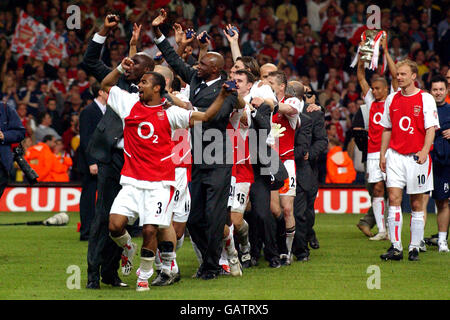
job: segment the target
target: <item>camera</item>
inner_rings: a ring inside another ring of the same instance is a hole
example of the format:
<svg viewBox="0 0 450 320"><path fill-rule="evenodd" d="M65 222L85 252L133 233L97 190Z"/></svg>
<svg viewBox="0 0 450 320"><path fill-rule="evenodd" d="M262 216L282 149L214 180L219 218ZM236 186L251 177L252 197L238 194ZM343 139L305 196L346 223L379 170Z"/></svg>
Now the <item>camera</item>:
<svg viewBox="0 0 450 320"><path fill-rule="evenodd" d="M38 174L31 168L27 161L23 158L24 152L23 148L21 146L17 146L19 147L14 148L13 153L14 159L20 168L23 172L26 178L30 183L32 185L36 183L37 183Z"/></svg>
<svg viewBox="0 0 450 320"><path fill-rule="evenodd" d="M231 37L234 36L235 32L239 33L239 29L238 31L237 27L234 26L232 27L231 28L227 30L227 32Z"/></svg>
<svg viewBox="0 0 450 320"><path fill-rule="evenodd" d="M229 91L233 91L232 90L237 88L236 85L236 81L233 80L227 81L224 83L228 85L228 88L225 90Z"/></svg>
<svg viewBox="0 0 450 320"><path fill-rule="evenodd" d="M188 29L186 32L186 39L191 39L194 35L195 32L192 30Z"/></svg>
<svg viewBox="0 0 450 320"><path fill-rule="evenodd" d="M205 43L208 41L206 40L211 38L209 34L205 31L201 38L200 37L200 41L201 43Z"/></svg>

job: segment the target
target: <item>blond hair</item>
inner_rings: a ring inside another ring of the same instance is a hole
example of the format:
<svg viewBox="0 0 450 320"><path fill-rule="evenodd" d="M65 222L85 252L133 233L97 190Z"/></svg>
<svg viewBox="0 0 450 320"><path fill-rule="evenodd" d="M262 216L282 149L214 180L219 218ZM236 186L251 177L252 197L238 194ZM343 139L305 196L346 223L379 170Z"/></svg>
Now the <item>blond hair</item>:
<svg viewBox="0 0 450 320"><path fill-rule="evenodd" d="M396 64L397 69L402 66L405 65L409 66L412 73L418 75L418 67L417 63L409 59L405 59L400 61Z"/></svg>

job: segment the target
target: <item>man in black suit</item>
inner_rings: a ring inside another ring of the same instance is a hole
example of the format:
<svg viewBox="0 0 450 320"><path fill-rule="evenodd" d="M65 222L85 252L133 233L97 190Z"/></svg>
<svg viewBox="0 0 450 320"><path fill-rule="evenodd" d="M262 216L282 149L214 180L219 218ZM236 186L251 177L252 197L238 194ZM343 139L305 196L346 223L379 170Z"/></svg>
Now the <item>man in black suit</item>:
<svg viewBox="0 0 450 320"><path fill-rule="evenodd" d="M328 143L326 132L324 126L324 116L319 107L305 104L300 115L302 127L296 131L294 152L296 165L296 175L302 179L297 179L296 197L294 203L294 214L296 221L296 231L293 246L293 253L299 261L307 261L309 257L308 243L316 239L318 249L318 242L313 227L315 219L314 203L318 190L318 169L316 163L321 153L326 152ZM309 92L311 88L305 88L299 81L290 81L286 90L288 94L296 97L302 100L305 92Z"/></svg>
<svg viewBox="0 0 450 320"><path fill-rule="evenodd" d="M222 247L223 232L227 217L227 204L231 181L231 171L233 160L231 149L231 143L226 133L226 129L231 112L238 104L236 94L231 94L226 98L220 111L211 122L193 126L191 130L193 163L192 168L191 197L191 210L187 225L191 238L201 253L202 261L197 273L197 277L207 280L217 278L221 269L219 263ZM223 57L219 53L209 52L201 58L197 69L192 68L183 61L160 31L159 26L166 20L167 14L162 8L159 15L152 21L155 37L155 42L166 61L174 71L185 82L190 85L190 94L189 99L193 106L203 112L208 109L218 95L225 80L221 75L224 63ZM210 133L215 136L211 139Z"/></svg>
<svg viewBox="0 0 450 320"><path fill-rule="evenodd" d="M98 242L104 241L104 247L102 251L97 250L97 255L96 259L100 259L98 255L102 256L103 261L110 259L110 270L102 270L102 274L112 275L111 279L104 278L101 282L121 287L125 285L116 274L122 251L109 237L108 225L110 209L115 198L121 188L120 181L120 173L124 163L123 152L123 128L122 119L108 106L105 113L93 133L88 145L87 152L93 158L98 161L98 196L95 211L100 223L95 225L96 230L91 229L92 234L99 234ZM116 27L119 21L118 16L108 15L100 31L96 33L89 43L81 65L86 72L93 75L99 83L111 72L111 68L107 67L100 59L103 45L110 30ZM129 92L138 92L137 84L144 73L154 69L154 60L144 53L136 53L132 58L133 66L129 72L122 74L117 84L120 88ZM99 289L98 273L88 276L87 288Z"/></svg>
<svg viewBox="0 0 450 320"><path fill-rule="evenodd" d="M80 143L78 167L79 170L82 175L82 190L80 200L80 218L81 222L80 235L80 240L88 240L89 238L90 226L95 214L95 201L97 186L97 177L98 169L97 160L91 157L86 151L90 139L94 131L106 110L106 106L107 94L101 90L99 85L96 83L91 86L95 97L94 102L93 102L84 108L80 115L79 123L80 131Z"/></svg>

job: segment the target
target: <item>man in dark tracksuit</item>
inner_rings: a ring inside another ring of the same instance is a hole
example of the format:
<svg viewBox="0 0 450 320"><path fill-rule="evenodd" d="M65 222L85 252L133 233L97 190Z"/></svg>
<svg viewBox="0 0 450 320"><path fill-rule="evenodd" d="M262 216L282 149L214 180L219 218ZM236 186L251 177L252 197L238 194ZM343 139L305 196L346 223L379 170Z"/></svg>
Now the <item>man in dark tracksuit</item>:
<svg viewBox="0 0 450 320"><path fill-rule="evenodd" d="M98 193L95 215L91 225L88 248L88 279L87 288L99 289L100 268L103 283L109 284L120 287L127 286L120 279L117 272L122 250L110 239L108 226L110 210L113 202L121 188L120 181L120 173L124 163L123 152L123 124L119 116L108 106L106 111L94 132L89 143L87 152L98 161L98 183L97 187ZM107 17L101 30L95 34L89 43L81 66L89 74L93 75L99 83L112 71L100 59L102 48L110 29L116 27L119 20L115 15L111 22ZM129 92L138 92L137 84L144 73L154 69L154 61L144 53L137 53L131 58L134 64L129 74L122 75L117 84L120 88Z"/></svg>
<svg viewBox="0 0 450 320"><path fill-rule="evenodd" d="M13 164L13 155L11 149L11 144L21 142L25 137L25 129L15 109L0 101L0 199L8 183Z"/></svg>
<svg viewBox="0 0 450 320"><path fill-rule="evenodd" d="M192 144L192 156L191 209L187 225L191 238L201 253L202 261L197 273L197 277L207 280L217 278L221 269L219 263L222 247L223 234L228 212L227 205L231 181L231 172L233 157L232 152L225 152L232 150L230 140L225 132L231 112L238 106L236 94L231 94L225 100L221 109L212 121L194 126L191 130ZM190 85L190 94L189 99L193 106L204 112L213 103L220 91L225 80L220 76L224 61L222 56L216 53L207 53L200 61L197 70L186 64L173 48L161 32L159 28L166 18L166 14L163 9L160 14L153 22L155 42L166 61L174 71L185 82ZM214 137L208 136L210 132Z"/></svg>

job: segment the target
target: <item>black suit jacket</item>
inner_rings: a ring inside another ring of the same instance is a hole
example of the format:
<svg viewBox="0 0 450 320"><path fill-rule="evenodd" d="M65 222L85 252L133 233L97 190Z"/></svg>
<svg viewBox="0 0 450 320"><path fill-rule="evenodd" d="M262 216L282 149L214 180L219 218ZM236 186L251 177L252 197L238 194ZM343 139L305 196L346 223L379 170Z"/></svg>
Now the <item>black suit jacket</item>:
<svg viewBox="0 0 450 320"><path fill-rule="evenodd" d="M192 153L193 165L199 166L199 168L204 169L219 167L231 167L233 160L233 154L225 150L232 150L230 140L226 134L226 130L231 112L237 105L237 96L233 93L226 98L222 107L218 113L211 121L196 125L191 129L192 145ZM203 112L207 110L217 97L226 79L222 78L209 86L200 90L196 95L195 93L204 80L197 75L197 70L185 63L183 59L178 55L170 44L166 38L162 42L157 45L167 63L182 80L190 85L190 95L189 99L193 106ZM212 141L206 141L208 134L206 131L212 129L209 133L220 131L222 138L218 141L212 137ZM202 155L211 153L208 150L212 150L211 155L218 160L211 163ZM223 153L220 156L215 153L214 147L219 141L224 147L216 150ZM201 155L196 150L201 151Z"/></svg>
<svg viewBox="0 0 450 320"><path fill-rule="evenodd" d="M270 185L271 190L278 190L284 185L284 181L289 177L287 171L278 154L274 149L267 145L266 141L271 129L271 118L272 114L270 106L264 102L252 117L250 128L252 133L250 134L255 134L256 138L255 144L251 143L249 147L250 148L251 158L256 160L252 160L254 173L256 174L270 177Z"/></svg>
<svg viewBox="0 0 450 320"><path fill-rule="evenodd" d="M296 154L297 176L297 181L303 189L309 191L318 188L318 167L317 162L322 154L327 151L328 144L328 140L325 128L324 114L322 111L306 112L307 105L305 105L300 116L303 122L302 116L307 115L311 121L311 138L309 149L309 157L307 163L308 169L301 169L299 172L299 168L305 168L303 161L297 164L297 156ZM306 138L302 137L302 131L301 128L296 133L295 143L297 143L297 139L305 140ZM308 118L304 121L308 124ZM301 135L298 138L297 135Z"/></svg>
<svg viewBox="0 0 450 320"><path fill-rule="evenodd" d="M111 160L111 156L112 150L123 136L123 124L121 118L110 108L108 106L106 111L93 133L87 148L87 152L90 156L99 161L105 163L109 163ZM80 66L89 74L94 76L99 83L111 72L111 68L107 67L100 58L103 45L96 42L91 39L89 43L82 62ZM136 85L126 80L123 74L119 79L117 85L120 88L129 92L137 92L138 89Z"/></svg>
<svg viewBox="0 0 450 320"><path fill-rule="evenodd" d="M101 120L104 115L95 101L90 104L84 108L80 115L79 123L80 131L80 139L79 156L78 167L81 173L89 173L89 166L97 163L97 160L90 155L87 151L88 145L91 138L98 124Z"/></svg>
<svg viewBox="0 0 450 320"><path fill-rule="evenodd" d="M297 183L305 190L310 190L312 185L312 181L313 173L309 160L304 159L305 155L310 152L312 136L312 128L313 122L311 118L306 114L300 113L299 116L301 122L301 126L295 131L294 144L294 153L296 168Z"/></svg>

